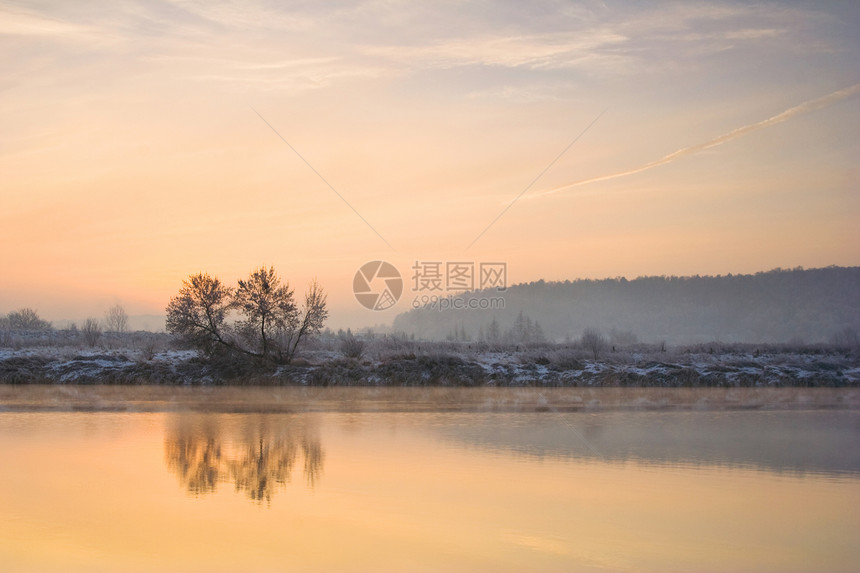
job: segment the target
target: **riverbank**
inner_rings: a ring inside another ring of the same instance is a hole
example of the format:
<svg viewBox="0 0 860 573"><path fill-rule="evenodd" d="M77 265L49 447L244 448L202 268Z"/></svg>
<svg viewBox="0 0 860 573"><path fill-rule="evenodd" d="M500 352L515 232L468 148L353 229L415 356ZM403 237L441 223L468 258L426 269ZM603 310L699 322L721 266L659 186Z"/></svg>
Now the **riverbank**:
<svg viewBox="0 0 860 573"><path fill-rule="evenodd" d="M525 348L436 343L402 343L395 347L387 346L350 357L330 347L320 344L303 352L292 364L266 367L230 360L210 361L193 350L122 347L89 349L49 346L0 349L0 384L86 384L155 385L372 386L621 387L691 388L700 387L742 388L747 387L860 387L860 360L856 351L821 348L794 349L748 345L718 346L712 345L668 349L643 347L608 353L598 359L586 358L583 351L559 344Z"/></svg>

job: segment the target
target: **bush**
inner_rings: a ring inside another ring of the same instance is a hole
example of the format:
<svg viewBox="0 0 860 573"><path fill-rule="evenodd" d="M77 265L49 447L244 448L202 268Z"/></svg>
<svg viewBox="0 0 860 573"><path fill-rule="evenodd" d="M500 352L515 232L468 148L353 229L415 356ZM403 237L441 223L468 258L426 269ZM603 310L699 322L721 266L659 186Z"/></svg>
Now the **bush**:
<svg viewBox="0 0 860 573"><path fill-rule="evenodd" d="M35 331L43 331L52 329L51 323L40 318L35 310L28 308L23 308L8 314L5 321L10 330Z"/></svg>
<svg viewBox="0 0 860 573"><path fill-rule="evenodd" d="M605 348L607 344L606 338L601 334L599 330L592 328L586 328L583 333L580 340L582 347L591 352L595 361L598 359L600 354Z"/></svg>
<svg viewBox="0 0 860 573"><path fill-rule="evenodd" d="M364 352L365 344L364 340L353 335L349 328L346 332L339 335L340 343L339 347L340 351L345 357L357 360L360 359Z"/></svg>
<svg viewBox="0 0 860 573"><path fill-rule="evenodd" d="M102 328L97 319L93 318L87 318L81 330L82 335L86 344L91 347L94 347L98 342L102 334Z"/></svg>

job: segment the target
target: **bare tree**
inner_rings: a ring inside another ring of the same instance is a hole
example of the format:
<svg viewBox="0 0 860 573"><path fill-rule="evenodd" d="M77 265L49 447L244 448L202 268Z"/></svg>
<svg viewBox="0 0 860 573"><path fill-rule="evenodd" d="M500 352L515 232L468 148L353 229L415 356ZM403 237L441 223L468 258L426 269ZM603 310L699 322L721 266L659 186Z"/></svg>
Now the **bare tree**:
<svg viewBox="0 0 860 573"><path fill-rule="evenodd" d="M191 344L211 355L219 349L231 350L266 361L289 363L302 340L318 333L323 327L328 314L326 307L326 294L316 281L312 282L305 296L304 305L301 312L295 303L292 289L282 281L273 268L261 267L251 273L247 279L239 280L235 291L223 285L218 279L205 274L194 275L184 282L179 294L171 300L167 308L167 330L182 337ZM231 310L237 311L240 318L234 323L229 323L227 317Z"/></svg>
<svg viewBox="0 0 860 573"><path fill-rule="evenodd" d="M327 303L327 296L315 278L309 286L305 296L305 300L298 329L295 334L287 359L288 361L292 359L302 338L314 336L319 333L322 329L328 316Z"/></svg>
<svg viewBox="0 0 860 573"><path fill-rule="evenodd" d="M580 339L581 345L592 353L594 359L597 360L600 354L606 346L607 342L605 338L600 331L594 328L586 328L583 333Z"/></svg>
<svg viewBox="0 0 860 573"><path fill-rule="evenodd" d="M22 330L31 331L52 330L51 323L40 318L35 310L31 308L23 308L9 313L6 318L8 326L11 330Z"/></svg>
<svg viewBox="0 0 860 573"><path fill-rule="evenodd" d="M86 319L81 331L84 340L88 346L93 347L98 343L102 333L102 328L98 320L98 319L90 317Z"/></svg>
<svg viewBox="0 0 860 573"><path fill-rule="evenodd" d="M243 314L244 318L239 324L240 330L253 353L264 359L270 358L270 353L284 355L289 361L290 353L290 343L293 335L300 326L298 310L294 301L293 293L288 284L281 284L280 278L272 267L268 268L262 267L251 273L247 280L238 280L238 286L233 297L232 306L236 308Z"/></svg>
<svg viewBox="0 0 860 573"><path fill-rule="evenodd" d="M116 304L108 309L105 314L104 323L105 321L105 330L109 332L114 332L121 333L127 331L128 316L124 308L120 304Z"/></svg>
<svg viewBox="0 0 860 573"><path fill-rule="evenodd" d="M198 273L185 280L179 294L171 299L167 307L167 316L166 327L169 333L178 335L194 346L211 355L219 348L234 347L225 337L227 327L226 318L232 295L231 289L222 284L220 280L205 273Z"/></svg>

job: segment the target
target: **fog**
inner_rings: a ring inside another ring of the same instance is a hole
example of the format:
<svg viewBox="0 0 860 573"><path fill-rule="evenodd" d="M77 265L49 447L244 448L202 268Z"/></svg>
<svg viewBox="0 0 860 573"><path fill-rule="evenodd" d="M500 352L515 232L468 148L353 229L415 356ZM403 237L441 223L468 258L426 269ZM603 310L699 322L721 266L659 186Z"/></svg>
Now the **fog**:
<svg viewBox="0 0 860 573"><path fill-rule="evenodd" d="M504 291L488 290L460 295L462 299L504 298L504 308L457 311L422 308L398 316L393 323L396 330L424 338L454 338L460 340L480 340L490 338L494 319L498 326L497 335L508 338L507 342L533 342L541 336L549 340L578 339L586 328L596 328L623 346L638 342L686 344L714 341L763 343L800 342L811 343L826 342L847 329L857 331L860 327L860 267L829 267L821 269L774 270L766 273L709 277L644 277L633 280L617 279L552 282L539 281L513 286ZM521 322L539 332L529 340L518 321L522 312Z"/></svg>

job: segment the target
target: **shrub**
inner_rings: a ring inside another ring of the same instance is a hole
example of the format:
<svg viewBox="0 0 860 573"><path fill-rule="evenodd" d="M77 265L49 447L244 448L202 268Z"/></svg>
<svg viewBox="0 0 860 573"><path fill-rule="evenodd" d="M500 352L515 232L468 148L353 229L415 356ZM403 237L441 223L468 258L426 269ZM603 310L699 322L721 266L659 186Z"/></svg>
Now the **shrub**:
<svg viewBox="0 0 860 573"><path fill-rule="evenodd" d="M363 354L365 346L365 342L361 338L357 337L348 329L347 331L339 336L340 340L339 350L345 357L359 360Z"/></svg>
<svg viewBox="0 0 860 573"><path fill-rule="evenodd" d="M606 338L596 328L586 328L583 333L580 340L582 347L591 352L596 361L599 357L600 353L604 350L607 344Z"/></svg>
<svg viewBox="0 0 860 573"><path fill-rule="evenodd" d="M6 322L10 330L38 331L51 330L52 326L50 322L41 319L36 311L30 308L23 308L16 311L10 312L6 318Z"/></svg>
<svg viewBox="0 0 860 573"><path fill-rule="evenodd" d="M102 328L97 319L93 318L87 318L83 326L80 330L85 342L88 346L93 347L97 344L102 334Z"/></svg>

